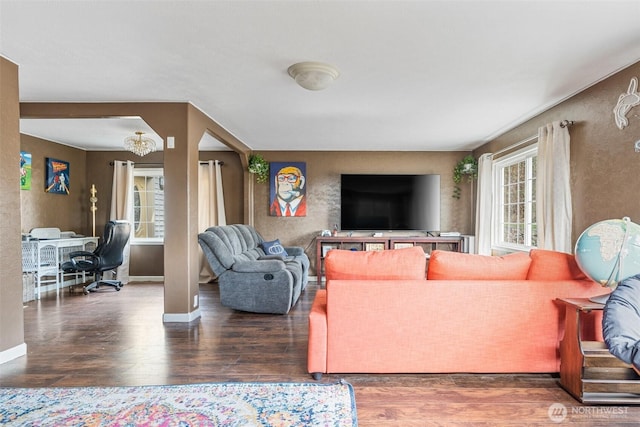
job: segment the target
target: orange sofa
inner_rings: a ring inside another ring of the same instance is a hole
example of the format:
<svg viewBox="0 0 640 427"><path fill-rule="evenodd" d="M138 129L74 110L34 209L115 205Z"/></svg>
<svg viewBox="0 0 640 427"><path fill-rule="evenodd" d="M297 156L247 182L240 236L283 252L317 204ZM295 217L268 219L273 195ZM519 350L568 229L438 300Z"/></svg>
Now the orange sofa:
<svg viewBox="0 0 640 427"><path fill-rule="evenodd" d="M475 255L435 250L431 255L425 278L426 258L421 247L413 247L379 252L332 250L326 256L325 265L327 281L326 288L318 290L309 317L308 371L318 380L325 373L525 373L559 372L559 343L563 336L564 307L555 302L556 297L589 297L606 292L600 285L586 278L577 266L572 255L544 250L533 250L529 253L516 253L500 257ZM581 327L584 339L601 340L601 313L592 313Z"/></svg>

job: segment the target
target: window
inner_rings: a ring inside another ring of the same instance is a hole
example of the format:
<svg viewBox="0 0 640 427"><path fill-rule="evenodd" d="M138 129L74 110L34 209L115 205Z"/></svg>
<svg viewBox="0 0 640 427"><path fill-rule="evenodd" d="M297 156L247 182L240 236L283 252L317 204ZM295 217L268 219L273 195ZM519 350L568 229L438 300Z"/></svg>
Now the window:
<svg viewBox="0 0 640 427"><path fill-rule="evenodd" d="M154 168L135 168L134 173L133 195L134 203L134 235L132 239L132 243L142 244L147 243L163 243L164 239L164 183L163 170Z"/></svg>
<svg viewBox="0 0 640 427"><path fill-rule="evenodd" d="M514 250L527 250L537 246L536 205L536 180L537 144L498 159L494 164L493 177L496 198L494 216L492 246L499 249Z"/></svg>

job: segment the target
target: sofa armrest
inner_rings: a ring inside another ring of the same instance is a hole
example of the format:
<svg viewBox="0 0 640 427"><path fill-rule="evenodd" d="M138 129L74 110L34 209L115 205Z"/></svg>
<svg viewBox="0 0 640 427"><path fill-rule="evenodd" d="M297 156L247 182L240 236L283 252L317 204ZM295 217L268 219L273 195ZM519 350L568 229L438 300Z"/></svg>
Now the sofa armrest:
<svg viewBox="0 0 640 427"><path fill-rule="evenodd" d="M263 255L258 258L259 261L268 260L279 260L284 261L285 259L285 257L281 255Z"/></svg>
<svg viewBox="0 0 640 427"><path fill-rule="evenodd" d="M327 317L327 295L326 290L322 289L317 291L314 301L309 314L308 362L308 372L312 374L327 372L327 344L328 340Z"/></svg>
<svg viewBox="0 0 640 427"><path fill-rule="evenodd" d="M285 270L286 266L284 262L276 259L270 260L248 261L239 262L233 263L232 269L234 272L247 273L267 273L280 271Z"/></svg>
<svg viewBox="0 0 640 427"><path fill-rule="evenodd" d="M304 254L304 249L301 247L295 246L293 247L286 247L284 248L288 255L291 256L300 256Z"/></svg>

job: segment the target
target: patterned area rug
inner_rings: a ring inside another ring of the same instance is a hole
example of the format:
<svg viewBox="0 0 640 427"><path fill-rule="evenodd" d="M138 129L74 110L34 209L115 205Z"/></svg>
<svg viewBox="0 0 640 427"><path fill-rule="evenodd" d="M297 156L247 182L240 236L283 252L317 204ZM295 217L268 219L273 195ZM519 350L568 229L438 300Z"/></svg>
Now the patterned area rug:
<svg viewBox="0 0 640 427"><path fill-rule="evenodd" d="M306 383L221 383L182 385L113 387L17 388L0 388L0 425L27 426L243 426L358 426L353 389L349 383L341 382L336 384Z"/></svg>

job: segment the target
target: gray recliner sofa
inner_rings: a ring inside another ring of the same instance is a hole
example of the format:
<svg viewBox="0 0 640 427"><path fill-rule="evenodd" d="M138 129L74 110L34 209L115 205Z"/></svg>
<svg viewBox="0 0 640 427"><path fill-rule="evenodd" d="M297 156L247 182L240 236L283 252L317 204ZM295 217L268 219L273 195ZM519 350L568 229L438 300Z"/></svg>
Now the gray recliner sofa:
<svg viewBox="0 0 640 427"><path fill-rule="evenodd" d="M309 260L302 247L284 247L286 256L276 251L265 252L265 248L272 242L266 242L252 226L238 224L211 227L198 235L198 241L211 267L219 285L222 305L236 310L261 313L286 314L295 304L308 282Z"/></svg>

